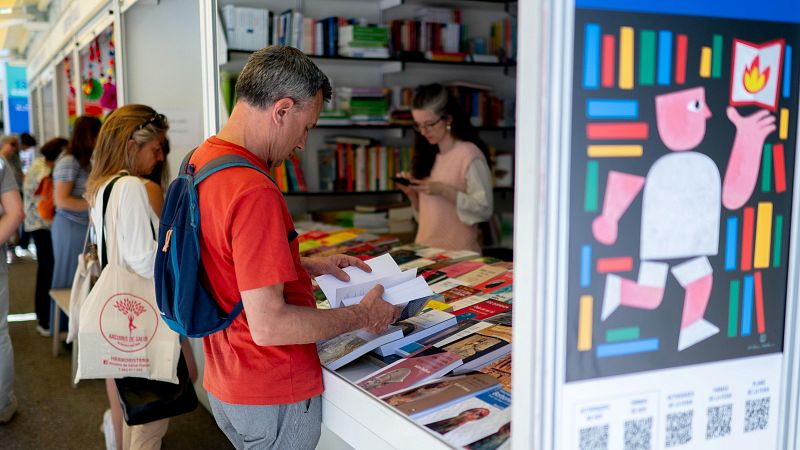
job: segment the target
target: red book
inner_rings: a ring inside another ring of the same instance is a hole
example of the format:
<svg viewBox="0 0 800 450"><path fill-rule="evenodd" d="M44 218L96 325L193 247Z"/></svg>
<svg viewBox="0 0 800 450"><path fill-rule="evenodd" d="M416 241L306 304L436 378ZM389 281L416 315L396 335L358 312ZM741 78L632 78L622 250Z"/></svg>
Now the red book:
<svg viewBox="0 0 800 450"><path fill-rule="evenodd" d="M361 380L356 384L376 397L384 397L432 379L441 377L461 365L461 356L435 347L428 347L420 351L385 367Z"/></svg>
<svg viewBox="0 0 800 450"><path fill-rule="evenodd" d="M336 183L336 188L340 191L345 189L346 185L345 184L346 175L345 156L344 144L337 144L336 151L336 166L337 172Z"/></svg>
<svg viewBox="0 0 800 450"><path fill-rule="evenodd" d="M499 290L509 285L513 285L513 271L508 271L497 276L485 282L473 287L476 289L483 292L490 292L494 291Z"/></svg>
<svg viewBox="0 0 800 450"><path fill-rule="evenodd" d="M493 300L485 300L485 301L475 304L457 311L458 312L457 316L469 315L467 318L478 320L483 320L503 312L505 312L511 309L513 305Z"/></svg>
<svg viewBox="0 0 800 450"><path fill-rule="evenodd" d="M483 264L482 262L473 260L469 260L467 261L463 261L441 269L441 271L446 273L449 278L456 278L460 276L473 271L481 267Z"/></svg>
<svg viewBox="0 0 800 450"><path fill-rule="evenodd" d="M346 144L346 165L346 192L354 192L355 186L355 166L354 168L355 160L354 151L351 144Z"/></svg>
<svg viewBox="0 0 800 450"><path fill-rule="evenodd" d="M303 234L297 237L298 242L303 242L311 240L316 240L321 239L328 236L329 233L321 231L314 230Z"/></svg>

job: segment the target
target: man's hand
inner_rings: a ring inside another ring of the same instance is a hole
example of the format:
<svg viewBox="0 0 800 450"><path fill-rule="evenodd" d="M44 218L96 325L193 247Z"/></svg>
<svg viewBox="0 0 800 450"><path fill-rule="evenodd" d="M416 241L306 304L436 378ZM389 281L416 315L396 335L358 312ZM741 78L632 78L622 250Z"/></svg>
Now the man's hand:
<svg viewBox="0 0 800 450"><path fill-rule="evenodd" d="M368 265L356 257L340 254L323 257L305 257L301 258L301 263L311 278L326 274L330 274L343 281L349 281L350 277L342 268L353 266L358 268L366 272L371 272L372 270Z"/></svg>
<svg viewBox="0 0 800 450"><path fill-rule="evenodd" d="M367 293L356 307L364 329L369 332L375 334L384 332L390 324L395 322L400 316L400 309L388 303L381 298L384 289L382 285L377 285Z"/></svg>

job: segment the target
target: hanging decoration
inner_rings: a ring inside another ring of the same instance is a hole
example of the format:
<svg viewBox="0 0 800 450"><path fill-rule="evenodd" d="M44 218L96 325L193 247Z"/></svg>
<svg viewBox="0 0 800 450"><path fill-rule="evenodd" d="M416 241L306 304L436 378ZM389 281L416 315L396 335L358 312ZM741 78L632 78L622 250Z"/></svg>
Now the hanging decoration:
<svg viewBox="0 0 800 450"><path fill-rule="evenodd" d="M102 108L112 110L117 108L117 92L116 88L114 67L115 61L115 49L113 37L113 25L108 32L107 36L108 48L108 68L103 73L102 52L98 44L98 62L100 74L100 81L103 87L103 92L99 102Z"/></svg>

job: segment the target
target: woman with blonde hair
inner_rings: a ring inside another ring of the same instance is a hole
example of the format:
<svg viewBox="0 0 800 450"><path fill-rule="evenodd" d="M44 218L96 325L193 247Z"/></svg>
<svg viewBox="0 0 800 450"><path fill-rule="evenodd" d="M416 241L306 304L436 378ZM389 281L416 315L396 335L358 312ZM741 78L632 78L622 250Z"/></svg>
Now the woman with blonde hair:
<svg viewBox="0 0 800 450"><path fill-rule="evenodd" d="M100 131L93 158L92 169L87 182L87 198L91 206L90 213L98 243L102 243L103 230L107 219L115 222L116 236L105 235L106 241L117 248L116 264L145 278L152 279L154 275L154 267L157 245L158 211L154 210L151 195L162 192L157 184L145 179L164 158L163 145L168 127L167 119L148 106L132 104L124 106L111 113L106 119ZM116 449L158 449L167 429L168 419L132 426L122 425L122 413L114 380L105 380L111 408L110 416L114 431L110 432L109 419L104 417L104 429L108 446L112 433ZM184 344L184 353L194 381L196 373L188 346ZM107 207L107 217L103 217L104 190L110 185L112 190ZM98 244L98 255L102 261L107 250Z"/></svg>

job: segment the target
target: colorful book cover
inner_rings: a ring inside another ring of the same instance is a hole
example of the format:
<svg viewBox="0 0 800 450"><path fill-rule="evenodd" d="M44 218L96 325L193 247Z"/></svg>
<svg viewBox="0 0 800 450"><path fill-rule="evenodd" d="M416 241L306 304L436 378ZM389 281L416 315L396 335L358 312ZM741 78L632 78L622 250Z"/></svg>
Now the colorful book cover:
<svg viewBox="0 0 800 450"><path fill-rule="evenodd" d="M438 378L448 373L461 364L461 360L458 355L435 347L430 347L422 351L389 365L357 382L358 386L377 397L384 397L432 379Z"/></svg>
<svg viewBox="0 0 800 450"><path fill-rule="evenodd" d="M421 424L441 435L446 441L455 446L461 447L472 443L498 432L505 425L511 421L511 394L501 389L496 389L467 399L440 410L424 416L417 420Z"/></svg>
<svg viewBox="0 0 800 450"><path fill-rule="evenodd" d="M460 335L437 342L432 346L440 348L459 355L462 359L463 365L456 371L464 372L482 367L492 361L510 352L512 340L512 327L504 325L499 325L484 323L487 327L483 328L476 332L464 336L464 332Z"/></svg>
<svg viewBox="0 0 800 450"><path fill-rule="evenodd" d="M343 334L318 344L318 353L321 364L332 370L335 370L378 347L386 343L403 337L402 328L390 326L387 331L379 335L367 333L366 331L360 330Z"/></svg>
<svg viewBox="0 0 800 450"><path fill-rule="evenodd" d="M426 309L434 309L450 313L454 312L452 306L445 303L437 300L431 299L425 306Z"/></svg>
<svg viewBox="0 0 800 450"><path fill-rule="evenodd" d="M491 376L501 383L504 389L512 393L512 354L508 354L490 363L486 366L478 370L481 371L480 372Z"/></svg>
<svg viewBox="0 0 800 450"><path fill-rule="evenodd" d="M446 312L434 309L430 309L421 313L396 322L392 326L398 327L402 330L403 336L396 340L384 344L374 350L378 354L382 356L387 356L395 353L396 350L408 343L417 341L456 324L455 316Z"/></svg>
<svg viewBox="0 0 800 450"><path fill-rule="evenodd" d="M482 374L467 374L458 376L452 376L432 381L410 389L399 392L383 399L388 404L408 415L413 419L426 415L451 405L467 397L475 396L497 388L499 382L490 375Z"/></svg>
<svg viewBox="0 0 800 450"><path fill-rule="evenodd" d="M410 343L398 349L396 353L401 356L408 356L438 342L443 341L450 342L472 334L485 328L492 326L491 324L469 319L459 322L455 325L425 339L416 342Z"/></svg>
<svg viewBox="0 0 800 450"><path fill-rule="evenodd" d="M480 261L474 260L466 260L468 261L463 261L450 266L438 269L444 272L451 278L457 278L463 275L478 269L484 264Z"/></svg>
<svg viewBox="0 0 800 450"><path fill-rule="evenodd" d="M440 293L446 303L451 304L457 301L470 296L480 293L479 290L469 286L456 286Z"/></svg>
<svg viewBox="0 0 800 450"><path fill-rule="evenodd" d="M456 314L460 316L470 314L469 318L479 320L483 320L503 312L511 310L512 306L511 304L501 302L494 300L487 300L459 310L458 309Z"/></svg>
<svg viewBox="0 0 800 450"><path fill-rule="evenodd" d="M487 293L496 291L501 290L505 287L513 284L513 271L509 270L509 271L503 273L480 284L473 286L477 289L483 292L487 292Z"/></svg>
<svg viewBox="0 0 800 450"><path fill-rule="evenodd" d="M483 265L477 269L461 276L457 277L468 285L473 286L481 284L505 272L507 270L499 266L488 265Z"/></svg>
<svg viewBox="0 0 800 450"><path fill-rule="evenodd" d="M510 444L509 440L511 435L511 423L510 421L502 425L502 426L494 433L470 444L465 446L465 450L495 450L504 449L502 450L510 449Z"/></svg>
<svg viewBox="0 0 800 450"><path fill-rule="evenodd" d="M487 300L487 299L480 295L475 295L463 298L450 303L456 315L459 315L462 310L469 307ZM465 315L464 318L468 318Z"/></svg>

